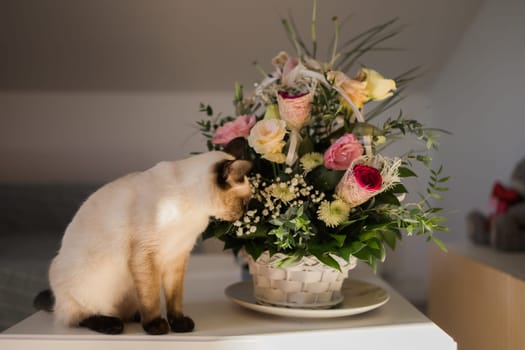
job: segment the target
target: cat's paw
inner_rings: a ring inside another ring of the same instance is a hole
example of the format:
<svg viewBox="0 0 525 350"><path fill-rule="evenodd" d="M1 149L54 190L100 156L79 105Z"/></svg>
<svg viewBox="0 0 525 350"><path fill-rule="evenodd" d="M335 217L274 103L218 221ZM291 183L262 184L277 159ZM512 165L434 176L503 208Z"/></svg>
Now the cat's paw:
<svg viewBox="0 0 525 350"><path fill-rule="evenodd" d="M158 317L146 323L143 323L143 328L148 334L153 335L159 335L168 333L170 328L168 323L167 320L161 317Z"/></svg>
<svg viewBox="0 0 525 350"><path fill-rule="evenodd" d="M171 329L174 332L182 333L183 332L190 332L194 330L195 326L195 323L190 317L182 315L174 316L169 316L168 318Z"/></svg>
<svg viewBox="0 0 525 350"><path fill-rule="evenodd" d="M119 334L123 332L124 327L124 323L120 318L108 316L100 315L94 315L82 320L79 324L79 326L88 328L97 332L107 334Z"/></svg>

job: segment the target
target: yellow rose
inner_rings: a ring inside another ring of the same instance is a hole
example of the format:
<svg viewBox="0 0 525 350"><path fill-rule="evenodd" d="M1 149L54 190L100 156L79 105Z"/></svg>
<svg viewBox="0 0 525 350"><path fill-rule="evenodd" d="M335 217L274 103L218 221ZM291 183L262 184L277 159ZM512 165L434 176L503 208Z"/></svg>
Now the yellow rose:
<svg viewBox="0 0 525 350"><path fill-rule="evenodd" d="M286 160L286 155L282 153L278 152L280 153L267 153L262 156L263 158L275 163L281 164L285 162Z"/></svg>
<svg viewBox="0 0 525 350"><path fill-rule="evenodd" d="M327 73L327 79L337 88L341 89L355 105L357 108L361 108L365 102L367 102L369 99L367 88L367 82L352 79L347 76L342 72L338 71L331 71ZM343 100L345 104L347 102Z"/></svg>
<svg viewBox="0 0 525 350"><path fill-rule="evenodd" d="M374 70L370 69L362 68L358 73L356 79L363 82L366 82L366 90L368 93L369 98L376 101L385 99L393 95L393 93L396 89L396 84L394 80L390 79L385 79L381 74Z"/></svg>
<svg viewBox="0 0 525 350"><path fill-rule="evenodd" d="M284 139L286 132L286 124L283 120L275 119L263 119L255 124L252 128L249 135L248 140L249 145L258 153L268 160L280 163L278 160L282 159L282 150L285 144Z"/></svg>

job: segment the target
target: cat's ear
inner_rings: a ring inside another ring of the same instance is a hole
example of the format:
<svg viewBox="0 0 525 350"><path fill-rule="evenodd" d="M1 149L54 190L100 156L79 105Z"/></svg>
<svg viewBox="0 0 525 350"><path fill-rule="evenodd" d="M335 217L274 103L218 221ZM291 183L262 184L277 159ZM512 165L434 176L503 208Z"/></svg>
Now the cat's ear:
<svg viewBox="0 0 525 350"><path fill-rule="evenodd" d="M218 184L222 187L228 186L232 186L238 183L244 182L244 178L252 168L252 163L248 161L244 160L226 160L218 163L217 176Z"/></svg>
<svg viewBox="0 0 525 350"><path fill-rule="evenodd" d="M247 140L243 137L239 137L232 140L225 146L224 151L230 154L236 158L234 159L245 160L249 160L248 151L248 144Z"/></svg>
<svg viewBox="0 0 525 350"><path fill-rule="evenodd" d="M230 182L242 182L244 181L244 177L248 174L252 167L252 163L250 161L244 160L236 160L232 162L228 168L228 174L227 181Z"/></svg>

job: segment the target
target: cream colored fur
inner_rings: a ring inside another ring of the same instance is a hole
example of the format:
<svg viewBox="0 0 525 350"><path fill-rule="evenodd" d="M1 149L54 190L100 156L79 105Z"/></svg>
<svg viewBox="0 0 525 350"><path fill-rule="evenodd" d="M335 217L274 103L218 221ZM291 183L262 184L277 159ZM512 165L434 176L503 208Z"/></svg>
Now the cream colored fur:
<svg viewBox="0 0 525 350"><path fill-rule="evenodd" d="M211 216L233 221L242 215L243 203L250 195L249 185L243 173L240 181L232 182L229 189L221 189L216 183L215 166L221 161L234 159L224 152L211 152L173 162L162 162L143 172L132 173L107 184L90 196L75 215L65 232L60 250L50 266L49 275L51 288L56 298L54 312L58 321L70 325L76 325L85 318L94 315L107 315L128 319L140 309L143 322L160 315L160 298L161 286L165 291L168 307L178 314L182 314L182 284L187 258L197 238L206 227Z"/></svg>

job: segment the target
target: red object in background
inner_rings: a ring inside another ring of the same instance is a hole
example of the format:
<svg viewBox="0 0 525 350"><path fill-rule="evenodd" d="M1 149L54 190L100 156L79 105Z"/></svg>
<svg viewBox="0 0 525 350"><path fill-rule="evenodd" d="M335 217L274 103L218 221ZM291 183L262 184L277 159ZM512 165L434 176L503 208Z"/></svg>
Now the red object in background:
<svg viewBox="0 0 525 350"><path fill-rule="evenodd" d="M520 197L519 193L512 189L504 187L500 182L496 182L493 187L491 198L491 202L495 212L493 215L504 213L508 210L509 206L519 201Z"/></svg>

